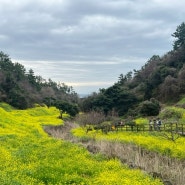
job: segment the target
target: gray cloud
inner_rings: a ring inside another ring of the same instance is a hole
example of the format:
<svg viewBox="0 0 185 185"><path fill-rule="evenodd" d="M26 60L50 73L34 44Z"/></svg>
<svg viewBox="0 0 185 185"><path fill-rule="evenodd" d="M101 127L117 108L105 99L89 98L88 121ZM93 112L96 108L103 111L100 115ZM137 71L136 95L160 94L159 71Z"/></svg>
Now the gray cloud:
<svg viewBox="0 0 185 185"><path fill-rule="evenodd" d="M75 89L80 93L95 91L100 88L106 87L116 82L120 73L124 74L133 69L139 69L152 55L157 54L162 55L172 49L172 44L173 40L171 35L179 24L184 21L185 8L185 1L159 0L152 0L148 1L140 0L95 0L91 1L83 0L13 0L0 0L1 3L0 8L0 44L1 50L10 55L15 61L22 62L27 68L31 68L38 74L44 77L74 85Z"/></svg>

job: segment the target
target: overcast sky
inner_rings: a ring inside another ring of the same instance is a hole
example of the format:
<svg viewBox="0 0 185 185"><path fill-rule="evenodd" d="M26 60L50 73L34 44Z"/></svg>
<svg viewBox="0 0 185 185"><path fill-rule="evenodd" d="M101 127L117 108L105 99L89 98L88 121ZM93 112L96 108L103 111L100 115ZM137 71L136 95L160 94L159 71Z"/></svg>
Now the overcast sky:
<svg viewBox="0 0 185 185"><path fill-rule="evenodd" d="M185 21L185 0L89 0L0 0L0 50L9 55L13 62L18 62L24 65L28 69L33 69L36 75L40 75L45 79L51 78L54 82L62 82L73 87L76 92L80 94L89 93L97 91L101 88L106 88L112 85L117 81L120 74L124 74L135 69L139 69L154 55L163 55L172 49L173 39L171 34L174 33L178 25Z"/></svg>

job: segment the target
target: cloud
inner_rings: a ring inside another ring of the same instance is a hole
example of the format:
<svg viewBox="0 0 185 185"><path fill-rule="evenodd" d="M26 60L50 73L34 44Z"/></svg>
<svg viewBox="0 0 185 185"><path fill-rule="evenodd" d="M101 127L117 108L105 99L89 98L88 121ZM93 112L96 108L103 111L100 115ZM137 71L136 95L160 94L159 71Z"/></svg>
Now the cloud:
<svg viewBox="0 0 185 185"><path fill-rule="evenodd" d="M77 87L81 87L85 86L85 87L90 85L91 86L99 86L99 87L107 85L110 86L115 82L111 81L113 82L109 82L101 81L103 82L97 81L93 81L95 82L86 82L72 83L69 82L68 85L70 86Z"/></svg>
<svg viewBox="0 0 185 185"><path fill-rule="evenodd" d="M95 0L91 1L83 0L20 0L0 0L1 4L0 9L0 48L11 57L15 60L24 64L27 68L31 68L38 74L46 78L50 78L57 81L67 82L70 84L77 84L83 86L83 92L87 81L92 82L88 84L87 89L96 90L104 82L107 87L107 81L112 82L117 80L120 73L124 74L133 69L140 68L153 54L162 55L172 48L173 39L171 35L179 24L184 21L185 7L185 1L159 0L143 1L145 0ZM103 82L96 87L92 84L98 81Z"/></svg>

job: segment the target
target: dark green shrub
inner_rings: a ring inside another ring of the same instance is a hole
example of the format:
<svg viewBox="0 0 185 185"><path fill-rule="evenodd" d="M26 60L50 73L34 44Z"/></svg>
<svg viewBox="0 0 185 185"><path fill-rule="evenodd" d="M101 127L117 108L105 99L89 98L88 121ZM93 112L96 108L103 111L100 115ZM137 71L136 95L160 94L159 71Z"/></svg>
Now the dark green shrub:
<svg viewBox="0 0 185 185"><path fill-rule="evenodd" d="M149 102L148 100L141 103L140 105L140 109L139 111L141 115L146 116L157 116L159 114L160 110L160 106L158 101L154 99L151 99Z"/></svg>

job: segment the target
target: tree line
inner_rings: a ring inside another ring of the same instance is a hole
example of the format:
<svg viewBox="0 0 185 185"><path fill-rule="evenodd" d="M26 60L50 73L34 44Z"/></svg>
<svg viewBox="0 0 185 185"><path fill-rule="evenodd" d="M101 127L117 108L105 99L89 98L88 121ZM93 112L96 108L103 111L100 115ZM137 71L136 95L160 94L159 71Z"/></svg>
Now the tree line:
<svg viewBox="0 0 185 185"><path fill-rule="evenodd" d="M45 104L48 106L55 106L62 110L67 112L72 115L76 115L79 111L78 104L78 96L75 92L71 86L68 86L64 83L57 83L48 78L48 80L44 79L40 76L35 75L33 70L26 71L25 67L19 63L13 63L8 55L1 51L0 54L0 100L9 104L19 109L25 109L31 107L33 107L35 103L40 104Z"/></svg>
<svg viewBox="0 0 185 185"><path fill-rule="evenodd" d="M0 51L0 101L6 102L15 107L21 109L25 109L34 106L35 103L41 104L45 104L48 106L54 106L74 116L80 112L78 111L89 112L94 111L101 112L105 115L132 116L144 115L145 116L156 116L160 112L160 103L172 103L177 101L185 95L185 23L183 22L172 35L175 39L173 43L173 49L162 56L155 55L150 58L140 70L129 71L126 75L120 74L117 81L111 86L107 88L102 88L96 93L94 92L86 98L79 98L78 94L72 89L74 88L63 83L56 83L50 79L46 80L39 76L35 75L33 70L26 71L25 67L21 64L12 62L8 55L7 55Z"/></svg>
<svg viewBox="0 0 185 185"><path fill-rule="evenodd" d="M152 116L158 115L160 108L160 103L173 103L177 101L185 95L185 22L178 26L176 30L172 35L174 37L173 48L172 50L162 56L156 55L152 56L140 70L129 71L126 75L120 74L117 82L110 87L105 89L100 89L98 93L94 93L89 96L82 101L82 110L87 111L93 110L102 111L106 114L111 114L115 112L120 116L126 115L129 116L135 116L139 115Z"/></svg>

